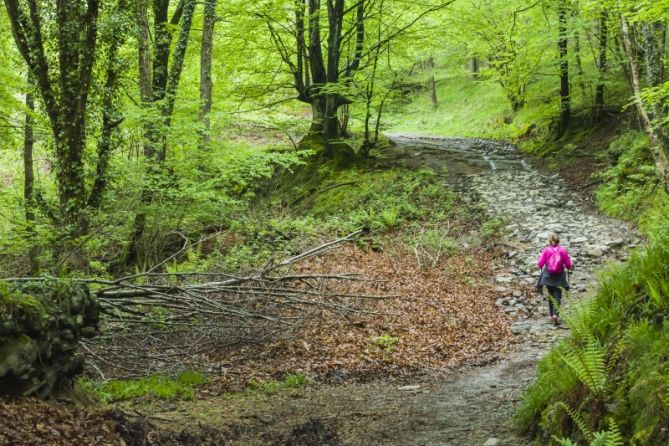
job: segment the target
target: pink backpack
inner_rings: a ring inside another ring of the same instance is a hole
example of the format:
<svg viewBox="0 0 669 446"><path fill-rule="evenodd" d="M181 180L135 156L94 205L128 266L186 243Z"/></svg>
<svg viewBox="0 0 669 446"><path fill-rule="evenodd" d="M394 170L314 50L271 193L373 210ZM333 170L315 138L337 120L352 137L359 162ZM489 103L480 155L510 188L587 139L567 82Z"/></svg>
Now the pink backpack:
<svg viewBox="0 0 669 446"><path fill-rule="evenodd" d="M562 254L562 251L560 247L551 247L552 253L547 263L547 267L549 274L559 274L563 272L564 266L564 262Z"/></svg>

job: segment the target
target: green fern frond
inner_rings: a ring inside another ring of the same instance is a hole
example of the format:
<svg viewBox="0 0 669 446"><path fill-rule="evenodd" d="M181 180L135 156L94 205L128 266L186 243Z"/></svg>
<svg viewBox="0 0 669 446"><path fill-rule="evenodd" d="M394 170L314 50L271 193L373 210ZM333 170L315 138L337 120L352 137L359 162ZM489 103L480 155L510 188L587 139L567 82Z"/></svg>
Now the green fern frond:
<svg viewBox="0 0 669 446"><path fill-rule="evenodd" d="M628 346L628 340L624 337L620 337L617 341L614 347L613 347L611 355L606 365L606 371L609 375L613 371L625 350Z"/></svg>
<svg viewBox="0 0 669 446"><path fill-rule="evenodd" d="M574 410L568 405L563 402L558 402L557 406L563 409L567 412L584 436L588 441L592 440L594 437L592 431L586 422L583 418L582 415Z"/></svg>
<svg viewBox="0 0 669 446"><path fill-rule="evenodd" d="M623 440L622 435L615 421L611 420L610 423L609 430L595 433L592 441L589 446L623 446Z"/></svg>
<svg viewBox="0 0 669 446"><path fill-rule="evenodd" d="M601 395L606 391L607 377L605 354L605 350L601 345L594 337L590 335L584 341L584 345L580 348L577 346L568 346L566 352L560 353L560 357L569 368L575 373L578 378L593 394Z"/></svg>
<svg viewBox="0 0 669 446"><path fill-rule="evenodd" d="M563 446L579 446L578 443L574 442L571 440L567 438L559 438L553 435L553 439L556 441L558 445Z"/></svg>

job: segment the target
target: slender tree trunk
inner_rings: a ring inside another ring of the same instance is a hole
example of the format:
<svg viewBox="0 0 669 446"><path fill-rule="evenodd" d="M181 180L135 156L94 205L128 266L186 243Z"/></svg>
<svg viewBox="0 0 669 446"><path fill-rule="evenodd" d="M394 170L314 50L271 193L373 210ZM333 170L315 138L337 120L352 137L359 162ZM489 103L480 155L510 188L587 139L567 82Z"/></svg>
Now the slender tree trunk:
<svg viewBox="0 0 669 446"><path fill-rule="evenodd" d="M173 60L169 72L162 111L164 126L162 130L162 144L160 154L160 161L162 162L166 159L167 149L167 136L170 126L177 92L183 69L183 65L188 44L189 38L195 6L195 0L185 0L179 4L183 5L181 29L173 53Z"/></svg>
<svg viewBox="0 0 669 446"><path fill-rule="evenodd" d="M605 103L604 92L605 94L605 82L607 70L607 63L608 19L608 11L604 10L601 14L599 20L599 49L598 72L598 82L596 87L595 104L595 119L601 119Z"/></svg>
<svg viewBox="0 0 669 446"><path fill-rule="evenodd" d="M148 19L146 15L146 0L140 0L138 14L140 87L140 91L146 106L155 108L159 115L158 119L149 119L145 123L144 153L149 164L147 168L148 184L143 187L140 200L144 207L153 201L156 190L152 184L160 175L167 152L167 134L169 129L177 91L181 76L196 0L184 0L179 2L172 18L168 21L169 0L154 0L153 6L154 24L154 57L151 64L148 37ZM130 243L123 262L127 265L136 264L140 257L140 245L145 230L147 218L146 212L143 208L135 215ZM172 38L168 25L176 26L182 21L178 39L173 51L173 60L170 66L170 53ZM152 77L149 84L149 72Z"/></svg>
<svg viewBox="0 0 669 446"><path fill-rule="evenodd" d="M586 91L586 86L584 80L585 76L582 63L581 56L580 34L577 29L574 33L574 55L577 68L578 72L578 82L579 88L581 92L581 97L585 100L587 94Z"/></svg>
<svg viewBox="0 0 669 446"><path fill-rule="evenodd" d="M429 89L431 103L433 108L436 108L438 104L437 100L435 80L435 71L434 58L431 56L428 60L427 67L430 71L428 81L428 91Z"/></svg>
<svg viewBox="0 0 669 446"><path fill-rule="evenodd" d="M643 128L649 139L652 152L659 176L665 191L669 193L669 146L662 136L656 132L652 122L642 100L641 93L641 85L639 77L639 70L629 34L629 25L625 17L621 15L622 33L623 43L628 60L632 86L634 94L635 104L636 109Z"/></svg>
<svg viewBox="0 0 669 446"><path fill-rule="evenodd" d="M559 33L558 46L560 61L559 60L560 83L560 134L564 133L569 124L571 116L570 90L569 79L568 52L567 20L568 14L566 0L561 0L559 7Z"/></svg>
<svg viewBox="0 0 669 446"><path fill-rule="evenodd" d="M28 90L26 94L25 103L27 111L25 117L23 156L24 168L24 202L27 236L29 247L28 253L30 269L30 274L35 275L39 274L40 267L38 257L39 249L34 228L35 222L34 171L33 153L34 145L34 120L33 115L35 108L33 92L34 84L29 75L28 86Z"/></svg>
<svg viewBox="0 0 669 446"><path fill-rule="evenodd" d="M138 50L139 85L141 100L145 106L153 99L151 57L149 23L147 13L148 5L146 0L137 0L137 28Z"/></svg>
<svg viewBox="0 0 669 446"><path fill-rule="evenodd" d="M340 107L339 114L339 133L341 137L346 138L352 136L348 132L348 125L350 116L349 113L349 104L344 104Z"/></svg>
<svg viewBox="0 0 669 446"><path fill-rule="evenodd" d="M473 79L478 79L479 75L479 61L478 57L473 57L470 59L470 63L471 75Z"/></svg>
<svg viewBox="0 0 669 446"><path fill-rule="evenodd" d="M118 82L121 66L118 56L118 50L124 39L123 21L126 5L125 0L119 0L114 23L113 37L108 48L106 77L102 101L102 124L101 135L98 141L97 148L98 158L94 183L88 198L88 206L92 209L98 209L102 203L102 199L107 188L109 160L113 149L115 135L118 127L123 120L117 105Z"/></svg>
<svg viewBox="0 0 669 446"><path fill-rule="evenodd" d="M200 133L200 149L208 149L210 145L210 131L211 125L210 114L212 106L212 58L214 29L216 21L216 6L217 0L205 0L200 59L200 107L199 118L202 125L202 130Z"/></svg>

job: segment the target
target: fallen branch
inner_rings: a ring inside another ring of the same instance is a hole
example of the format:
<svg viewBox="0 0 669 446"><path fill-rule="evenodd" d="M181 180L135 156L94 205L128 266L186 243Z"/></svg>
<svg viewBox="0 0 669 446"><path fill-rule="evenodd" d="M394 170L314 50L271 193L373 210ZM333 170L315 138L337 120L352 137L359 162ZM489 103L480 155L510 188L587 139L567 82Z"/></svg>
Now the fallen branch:
<svg viewBox="0 0 669 446"><path fill-rule="evenodd" d="M366 281L383 283L351 274L292 274L291 269L297 263L329 251L360 236L364 231L355 232L320 245L294 256L243 275L202 273L159 273L153 268L149 271L112 280L92 279L71 279L88 285L102 307L104 317L99 338L85 341L84 349L88 356L90 366L99 376L124 377L160 372L169 373L189 368L199 368L208 361L208 356L228 346L269 342L276 339L290 337L307 324L313 324L326 313L349 314L377 314L365 308L364 301L372 299L387 299L387 295L360 295L343 292L347 288L337 284L352 281ZM14 278L15 281L43 280L51 278ZM184 247L191 245L186 239Z"/></svg>

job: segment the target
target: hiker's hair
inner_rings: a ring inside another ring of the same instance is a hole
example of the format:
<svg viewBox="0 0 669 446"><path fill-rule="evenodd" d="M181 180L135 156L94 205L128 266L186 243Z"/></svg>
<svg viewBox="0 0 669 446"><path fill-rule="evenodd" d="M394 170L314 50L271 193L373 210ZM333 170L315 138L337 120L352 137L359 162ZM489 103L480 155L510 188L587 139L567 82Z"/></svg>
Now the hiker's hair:
<svg viewBox="0 0 669 446"><path fill-rule="evenodd" d="M548 241L550 245L555 246L559 245L560 241L558 234L552 233L549 235Z"/></svg>

